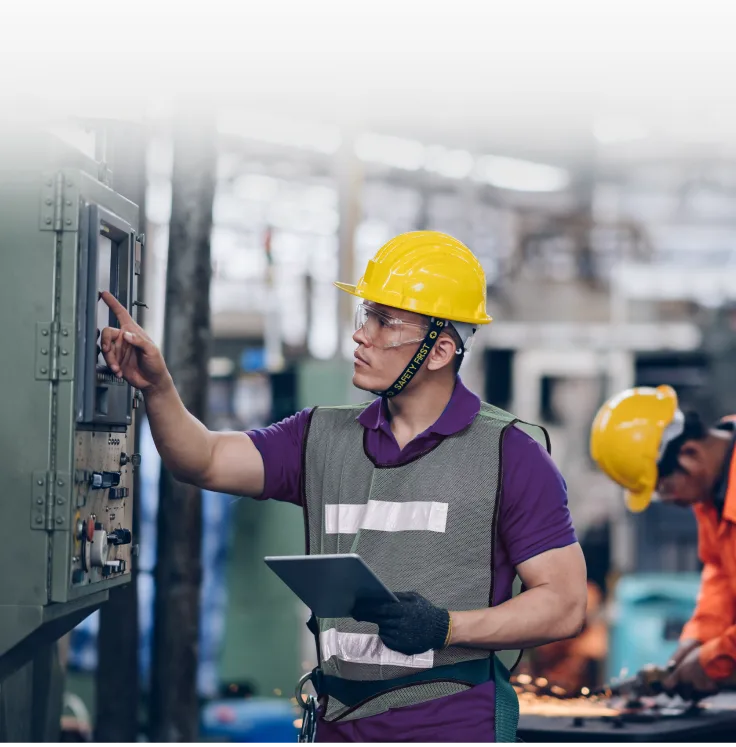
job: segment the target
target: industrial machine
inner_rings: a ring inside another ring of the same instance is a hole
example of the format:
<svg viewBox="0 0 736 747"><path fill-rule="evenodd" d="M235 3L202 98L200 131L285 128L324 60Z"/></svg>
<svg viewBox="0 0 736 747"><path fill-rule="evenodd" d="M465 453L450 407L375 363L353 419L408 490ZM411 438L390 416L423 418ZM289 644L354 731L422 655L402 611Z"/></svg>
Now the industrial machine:
<svg viewBox="0 0 736 747"><path fill-rule="evenodd" d="M731 741L736 727L736 694L728 691L709 697L690 691L667 694L662 687L668 673L662 669L650 668L630 678L625 678L592 692L586 687L579 693L568 693L545 679L518 676L512 680L520 702L520 717L518 734L521 741L538 742L689 742Z"/></svg>
<svg viewBox="0 0 736 747"><path fill-rule="evenodd" d="M135 316L142 236L138 234L138 207L109 188L109 171L91 155L42 130L0 130L0 389L3 393L0 415L0 479L4 490L0 504L0 555L7 571L0 575L0 681L21 667L43 646L59 638L107 599L110 588L129 581L132 551L133 471L140 462L132 439L137 393L108 370L98 348L101 328L118 324L98 295L107 289Z"/></svg>

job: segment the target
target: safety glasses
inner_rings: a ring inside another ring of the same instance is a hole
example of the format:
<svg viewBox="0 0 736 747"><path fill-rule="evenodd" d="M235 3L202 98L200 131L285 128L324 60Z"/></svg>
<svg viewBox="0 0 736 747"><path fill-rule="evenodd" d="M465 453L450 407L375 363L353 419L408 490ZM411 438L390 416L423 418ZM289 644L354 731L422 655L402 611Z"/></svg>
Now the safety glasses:
<svg viewBox="0 0 736 747"><path fill-rule="evenodd" d="M362 330L367 340L371 345L380 349L387 349L404 345L422 342L427 334L428 326L420 324L409 322L393 317L388 314L373 307L361 304L356 308L355 321L355 331Z"/></svg>

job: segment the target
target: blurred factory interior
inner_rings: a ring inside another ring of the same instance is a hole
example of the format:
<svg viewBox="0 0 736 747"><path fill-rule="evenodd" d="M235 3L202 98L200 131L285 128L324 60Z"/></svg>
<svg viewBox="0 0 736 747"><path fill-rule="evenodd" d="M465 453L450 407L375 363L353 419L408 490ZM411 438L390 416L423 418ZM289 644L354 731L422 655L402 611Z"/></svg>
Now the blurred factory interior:
<svg viewBox="0 0 736 747"><path fill-rule="evenodd" d="M212 211L208 427L243 430L265 426L312 405L361 402L366 395L350 387L354 304L331 284L338 279L354 281L376 249L395 234L427 227L454 235L474 251L486 269L491 326L481 331L461 370L462 380L483 399L550 429L553 458L567 481L571 513L588 562L591 602L589 624L580 639L526 654L521 670L576 691L670 656L698 591L697 527L690 511L656 504L638 517L626 512L620 489L594 468L587 449L591 421L602 401L627 386L671 384L683 403L711 419L736 410L736 99L726 79L735 57L723 35L729 4L602 3L595 12L582 3L531 4L526 10L492 2L474 25L470 5L446 6L441 14L409 2L394 18L381 4L348 21L337 7L289 8L284 29L275 31L277 10L241 14L236 25L222 19L207 35L211 51L167 59L152 38L174 6L154 3L124 24L143 33L135 59L106 61L111 83L90 97L44 96L30 83L9 82L7 100L22 102L12 116L52 117L54 134L93 157L101 130L112 148L122 123L141 146L139 167L145 171L145 327L159 345L163 337L176 125L206 109L216 130L216 184ZM263 709L289 704L295 683L314 663L314 643L305 626L307 611L263 564L263 555L298 554L304 545L302 513L274 502L205 493L202 502L202 570L198 691L203 700L202 735L238 739L238 708L244 692ZM142 690L150 677L159 460L144 422L142 429L138 593ZM94 722L99 612L71 632L66 680L67 705L84 721ZM155 96L141 81L151 71L151 90L184 79L197 67L188 95ZM440 62L442 15L451 26L448 57ZM186 48L196 36L192 17L175 45ZM214 48L233 47L231 62Z"/></svg>

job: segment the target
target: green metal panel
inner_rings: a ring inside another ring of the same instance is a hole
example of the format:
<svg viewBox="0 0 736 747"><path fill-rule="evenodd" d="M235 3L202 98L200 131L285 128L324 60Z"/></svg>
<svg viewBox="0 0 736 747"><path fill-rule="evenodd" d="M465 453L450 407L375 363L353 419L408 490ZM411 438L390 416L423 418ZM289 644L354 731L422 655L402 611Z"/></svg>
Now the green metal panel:
<svg viewBox="0 0 736 747"><path fill-rule="evenodd" d="M97 180L97 163L45 133L4 131L0 133L0 311L4 323L0 327L0 389L6 394L0 415L0 472L4 492L0 504L0 555L8 572L0 574L0 672L11 671L3 664L28 654L23 647L54 639L104 601L111 587L128 581L129 573L105 576L101 565L72 580L72 570L80 568L77 514L82 478L75 478L75 468L89 464L95 469L112 469L111 464L118 464L128 433L120 433L112 446L108 426L93 426L100 437L92 443L90 429L81 430L76 419L77 332L84 319L77 319L80 290L80 217L88 204L97 204L126 227L131 238L137 227L137 207ZM110 531L112 522L106 514L111 508L107 491L97 491L84 510ZM117 525L129 526L130 508L117 508ZM129 559L130 548L110 545L112 557ZM130 468L120 469L121 485L130 481Z"/></svg>
<svg viewBox="0 0 736 747"><path fill-rule="evenodd" d="M0 391L5 392L0 429L0 471L4 495L0 503L0 551L6 559L7 572L0 575L0 605L41 605L47 602L48 534L30 531L31 500L46 500L45 487L33 483L34 472L48 470L50 434L51 383L34 377L36 353L36 322L51 323L53 313L55 234L38 230L40 174L15 173L0 178L0 255L3 269L0 273L0 305L3 323L0 327L0 348L3 352L0 368Z"/></svg>

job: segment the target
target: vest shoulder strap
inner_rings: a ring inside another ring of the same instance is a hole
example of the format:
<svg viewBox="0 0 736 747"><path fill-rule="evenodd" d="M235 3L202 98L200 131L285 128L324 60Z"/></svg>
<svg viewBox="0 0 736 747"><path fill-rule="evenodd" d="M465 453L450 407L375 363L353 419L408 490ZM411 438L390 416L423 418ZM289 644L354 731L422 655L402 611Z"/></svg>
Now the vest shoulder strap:
<svg viewBox="0 0 736 747"><path fill-rule="evenodd" d="M548 432L543 426L521 420L512 414L502 409L482 401L479 416L497 421L505 424L508 426L512 425L518 428L534 439L546 448L547 452L551 454L551 440Z"/></svg>

